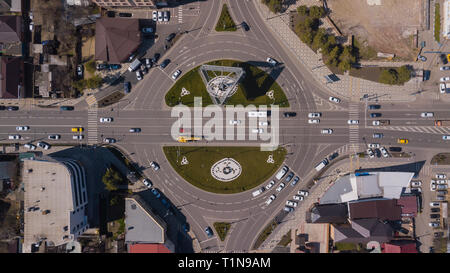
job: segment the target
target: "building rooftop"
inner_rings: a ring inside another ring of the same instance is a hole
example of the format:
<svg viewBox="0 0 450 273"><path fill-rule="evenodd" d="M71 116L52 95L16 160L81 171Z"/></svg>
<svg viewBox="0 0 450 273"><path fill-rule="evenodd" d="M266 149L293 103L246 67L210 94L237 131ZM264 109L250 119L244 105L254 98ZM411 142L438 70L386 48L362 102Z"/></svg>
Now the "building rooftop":
<svg viewBox="0 0 450 273"><path fill-rule="evenodd" d="M20 42L22 39L22 20L20 16L0 16L0 43L13 43Z"/></svg>
<svg viewBox="0 0 450 273"><path fill-rule="evenodd" d="M343 223L347 222L348 214L347 205L342 203L343 204L335 204L315 205L307 214L307 222L314 223Z"/></svg>
<svg viewBox="0 0 450 273"><path fill-rule="evenodd" d="M374 218L369 219L360 219L351 221L351 224L337 225L333 225L334 229L334 241L337 242L360 243L367 243L371 241L381 242L386 242L390 241L393 235L393 230L389 224L385 224Z"/></svg>
<svg viewBox="0 0 450 273"><path fill-rule="evenodd" d="M408 241L404 242L400 241L400 242L393 241L389 243L383 243L382 246L382 253L418 253L415 241Z"/></svg>
<svg viewBox="0 0 450 273"><path fill-rule="evenodd" d="M382 220L380 221L389 220L393 221L401 219L401 207L397 205L397 200L391 199L384 199L372 200L365 200L350 202L348 203L349 209L349 219L376 218Z"/></svg>
<svg viewBox="0 0 450 273"><path fill-rule="evenodd" d="M171 251L163 244L132 244L128 245L128 253L171 253Z"/></svg>
<svg viewBox="0 0 450 273"><path fill-rule="evenodd" d="M412 195L408 196L401 196L401 198L397 200L397 206L398 204L401 208L401 212L402 216L411 217L415 217L417 216L418 206L417 196L415 195Z"/></svg>

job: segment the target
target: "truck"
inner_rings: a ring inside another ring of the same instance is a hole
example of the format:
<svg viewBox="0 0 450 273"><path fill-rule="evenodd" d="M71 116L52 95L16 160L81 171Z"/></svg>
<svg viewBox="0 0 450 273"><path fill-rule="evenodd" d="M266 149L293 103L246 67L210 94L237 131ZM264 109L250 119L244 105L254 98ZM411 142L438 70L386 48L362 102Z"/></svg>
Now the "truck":
<svg viewBox="0 0 450 273"><path fill-rule="evenodd" d="M177 141L181 143L185 143L195 141L201 140L201 138L199 137L193 137L183 136L179 136L177 140Z"/></svg>
<svg viewBox="0 0 450 273"><path fill-rule="evenodd" d="M277 173L276 178L279 180L281 180L287 172L289 170L287 166L285 166Z"/></svg>
<svg viewBox="0 0 450 273"><path fill-rule="evenodd" d="M137 69L141 66L141 63L139 59L135 59L130 65L128 69L131 72L135 71Z"/></svg>
<svg viewBox="0 0 450 273"><path fill-rule="evenodd" d="M261 188L256 191L255 190L252 194L254 198L255 197L262 193L262 191L263 193L265 189L266 188L262 187Z"/></svg>
<svg viewBox="0 0 450 273"><path fill-rule="evenodd" d="M316 167L315 166L316 171L320 171L322 169L329 163L327 159L322 160Z"/></svg>
<svg viewBox="0 0 450 273"><path fill-rule="evenodd" d="M390 121L388 120L379 120L381 126L386 126L390 124Z"/></svg>
<svg viewBox="0 0 450 273"><path fill-rule="evenodd" d="M435 126L450 126L450 120L436 120L435 122Z"/></svg>

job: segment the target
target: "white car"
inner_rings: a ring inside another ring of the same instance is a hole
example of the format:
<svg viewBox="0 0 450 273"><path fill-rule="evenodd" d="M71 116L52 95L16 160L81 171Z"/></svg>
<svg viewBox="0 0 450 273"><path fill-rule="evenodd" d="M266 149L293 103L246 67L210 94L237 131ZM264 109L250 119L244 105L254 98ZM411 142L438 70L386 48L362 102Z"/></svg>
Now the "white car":
<svg viewBox="0 0 450 273"><path fill-rule="evenodd" d="M286 203L287 206L296 207L297 207L298 203L293 201L287 200Z"/></svg>
<svg viewBox="0 0 450 273"><path fill-rule="evenodd" d="M450 140L450 135L445 135L441 137L443 138L441 139L446 140Z"/></svg>
<svg viewBox="0 0 450 273"><path fill-rule="evenodd" d="M448 77L444 77L440 78L440 80L441 82L450 81L450 77L446 76Z"/></svg>
<svg viewBox="0 0 450 273"><path fill-rule="evenodd" d="M332 134L333 132L333 130L331 129L322 129L321 132L323 134Z"/></svg>
<svg viewBox="0 0 450 273"><path fill-rule="evenodd" d="M155 171L159 170L160 168L158 164L156 162L152 161L150 165Z"/></svg>
<svg viewBox="0 0 450 273"><path fill-rule="evenodd" d="M34 26L34 22L30 22L29 26L29 30L32 31L33 31Z"/></svg>
<svg viewBox="0 0 450 273"><path fill-rule="evenodd" d="M385 158L389 157L389 155L387 151L384 147L381 147L380 150L384 158L385 156Z"/></svg>
<svg viewBox="0 0 450 273"><path fill-rule="evenodd" d="M24 147L30 150L35 150L36 148L36 146L30 143L26 144L24 144Z"/></svg>
<svg viewBox="0 0 450 273"><path fill-rule="evenodd" d="M432 182L431 184L430 182L430 191L436 191L436 184Z"/></svg>
<svg viewBox="0 0 450 273"><path fill-rule="evenodd" d="M18 131L27 131L31 128L28 126L17 126L16 129Z"/></svg>
<svg viewBox="0 0 450 273"><path fill-rule="evenodd" d="M273 67L274 66L277 65L277 61L272 58L268 57L266 60L266 62L270 63Z"/></svg>
<svg viewBox="0 0 450 273"><path fill-rule="evenodd" d="M436 183L438 185L443 185L447 184L447 181L445 180L437 180Z"/></svg>
<svg viewBox="0 0 450 273"><path fill-rule="evenodd" d="M143 73L139 70L137 71L136 72L136 77L138 81L142 80L143 79L142 74Z"/></svg>
<svg viewBox="0 0 450 273"><path fill-rule="evenodd" d="M303 190L299 190L298 193L298 195L303 196L305 197L309 195L308 191Z"/></svg>
<svg viewBox="0 0 450 273"><path fill-rule="evenodd" d="M373 126L379 126L380 125L380 121L378 120L374 120L372 123Z"/></svg>
<svg viewBox="0 0 450 273"><path fill-rule="evenodd" d="M446 179L446 175L444 174L436 174L436 178L439 179Z"/></svg>
<svg viewBox="0 0 450 273"><path fill-rule="evenodd" d="M440 67L440 69L441 71L450 70L450 66L444 66Z"/></svg>
<svg viewBox="0 0 450 273"><path fill-rule="evenodd" d="M53 135L49 135L48 138L48 139L52 140L56 140L60 139L60 135L56 134L51 134Z"/></svg>
<svg viewBox="0 0 450 273"><path fill-rule="evenodd" d="M259 126L268 126L268 122L266 121L261 121L257 124L259 124Z"/></svg>
<svg viewBox="0 0 450 273"><path fill-rule="evenodd" d="M348 120L348 122L347 123L351 125L352 124L359 124L359 120Z"/></svg>
<svg viewBox="0 0 450 273"><path fill-rule="evenodd" d="M309 119L308 122L310 124L316 124L320 123L320 119Z"/></svg>
<svg viewBox="0 0 450 273"><path fill-rule="evenodd" d="M423 112L422 114L421 112L421 117L433 117L434 115L434 113L432 112Z"/></svg>
<svg viewBox="0 0 450 273"><path fill-rule="evenodd" d="M440 223L438 222L431 222L430 221L429 226L432 227L436 228L440 226Z"/></svg>
<svg viewBox="0 0 450 273"><path fill-rule="evenodd" d="M237 125L241 123L241 121L239 120L230 120L229 123L231 125Z"/></svg>
<svg viewBox="0 0 450 273"><path fill-rule="evenodd" d="M420 187L422 185L421 181L411 181L411 187Z"/></svg>
<svg viewBox="0 0 450 273"><path fill-rule="evenodd" d="M315 113L310 113L308 114L308 118L316 118L321 117L321 113L319 113L313 112Z"/></svg>
<svg viewBox="0 0 450 273"><path fill-rule="evenodd" d="M73 135L72 139L73 137L73 140L82 140L84 137L84 135Z"/></svg>
<svg viewBox="0 0 450 273"><path fill-rule="evenodd" d="M143 184L146 186L148 187L146 188L151 188L153 186L152 182L148 179L147 178L143 180Z"/></svg>
<svg viewBox="0 0 450 273"><path fill-rule="evenodd" d="M329 99L329 101L337 103L340 103L340 99L335 97L330 96Z"/></svg>
<svg viewBox="0 0 450 273"><path fill-rule="evenodd" d="M265 190L268 190L272 188L275 183L275 182L276 181L272 180L268 183L270 184L267 184L265 188L267 189Z"/></svg>
<svg viewBox="0 0 450 273"><path fill-rule="evenodd" d="M438 202L430 202L430 207L440 207L440 203Z"/></svg>
<svg viewBox="0 0 450 273"><path fill-rule="evenodd" d="M261 128L254 128L256 129L252 129L252 133L263 133L263 129Z"/></svg>
<svg viewBox="0 0 450 273"><path fill-rule="evenodd" d="M176 80L179 76L181 74L181 70L177 70L171 75L173 76L171 76L173 80Z"/></svg>
<svg viewBox="0 0 450 273"><path fill-rule="evenodd" d="M380 146L380 144L376 143L372 143L368 144L368 147L371 148L379 148Z"/></svg>
<svg viewBox="0 0 450 273"><path fill-rule="evenodd" d="M299 201L303 201L304 200L304 196L298 195L294 195L293 198L294 200Z"/></svg>
<svg viewBox="0 0 450 273"><path fill-rule="evenodd" d="M283 182L281 183L280 184L276 190L276 191L281 192L281 191L285 186L285 185Z"/></svg>
<svg viewBox="0 0 450 273"><path fill-rule="evenodd" d="M51 149L49 148L52 147L48 144L44 142L38 142L37 145L38 146L44 149L45 150Z"/></svg>
<svg viewBox="0 0 450 273"><path fill-rule="evenodd" d="M164 11L163 14L163 19L165 22L169 21L169 12L168 11Z"/></svg>
<svg viewBox="0 0 450 273"><path fill-rule="evenodd" d="M163 15L162 11L158 11L158 21L161 21L159 22L163 21Z"/></svg>
<svg viewBox="0 0 450 273"><path fill-rule="evenodd" d="M266 202L267 205L270 205L273 201L274 199L275 201L276 195L274 194L272 194L268 199Z"/></svg>
<svg viewBox="0 0 450 273"><path fill-rule="evenodd" d="M101 123L109 123L113 121L113 118L111 117L101 117L100 120Z"/></svg>
<svg viewBox="0 0 450 273"><path fill-rule="evenodd" d="M367 152L370 158L374 158L375 157L374 153L371 149L367 149Z"/></svg>
<svg viewBox="0 0 450 273"><path fill-rule="evenodd" d="M441 83L440 86L440 93L445 93L446 91L446 87L444 83Z"/></svg>
<svg viewBox="0 0 450 273"><path fill-rule="evenodd" d="M154 22L155 20L155 23L158 19L157 11L153 11L152 14L152 18Z"/></svg>
<svg viewBox="0 0 450 273"><path fill-rule="evenodd" d="M21 139L21 136L19 135L9 135L8 138L10 140L14 140Z"/></svg>

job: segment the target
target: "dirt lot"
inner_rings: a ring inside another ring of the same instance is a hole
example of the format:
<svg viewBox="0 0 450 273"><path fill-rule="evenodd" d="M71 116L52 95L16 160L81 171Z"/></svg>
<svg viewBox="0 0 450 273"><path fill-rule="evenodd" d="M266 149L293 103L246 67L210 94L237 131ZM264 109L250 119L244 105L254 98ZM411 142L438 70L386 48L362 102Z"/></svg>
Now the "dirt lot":
<svg viewBox="0 0 450 273"><path fill-rule="evenodd" d="M390 53L394 53L399 57L403 59L411 60L416 57L416 52L412 42L412 35L416 28L420 30L422 7L422 0L381 0L381 5L377 6L369 6L366 0L327 0L328 6L332 11L330 16L344 34L353 34L362 43L378 52Z"/></svg>

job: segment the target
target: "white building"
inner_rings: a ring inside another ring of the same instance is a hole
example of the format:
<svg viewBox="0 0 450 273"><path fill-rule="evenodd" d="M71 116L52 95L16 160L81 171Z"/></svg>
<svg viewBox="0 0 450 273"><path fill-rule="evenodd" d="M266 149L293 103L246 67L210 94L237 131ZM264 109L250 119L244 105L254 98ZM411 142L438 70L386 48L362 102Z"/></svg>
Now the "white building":
<svg viewBox="0 0 450 273"><path fill-rule="evenodd" d="M72 242L89 227L87 220L87 208L86 175L84 169L77 161L69 159L44 157L36 157L35 159L23 159L23 178L25 194L24 203L24 237L23 252L32 252L32 245L39 246L44 242L49 246L57 246Z"/></svg>
<svg viewBox="0 0 450 273"><path fill-rule="evenodd" d="M450 1L448 0L446 0L444 3L442 12L443 10L444 23L442 27L442 32L443 36L449 39L450 31Z"/></svg>

